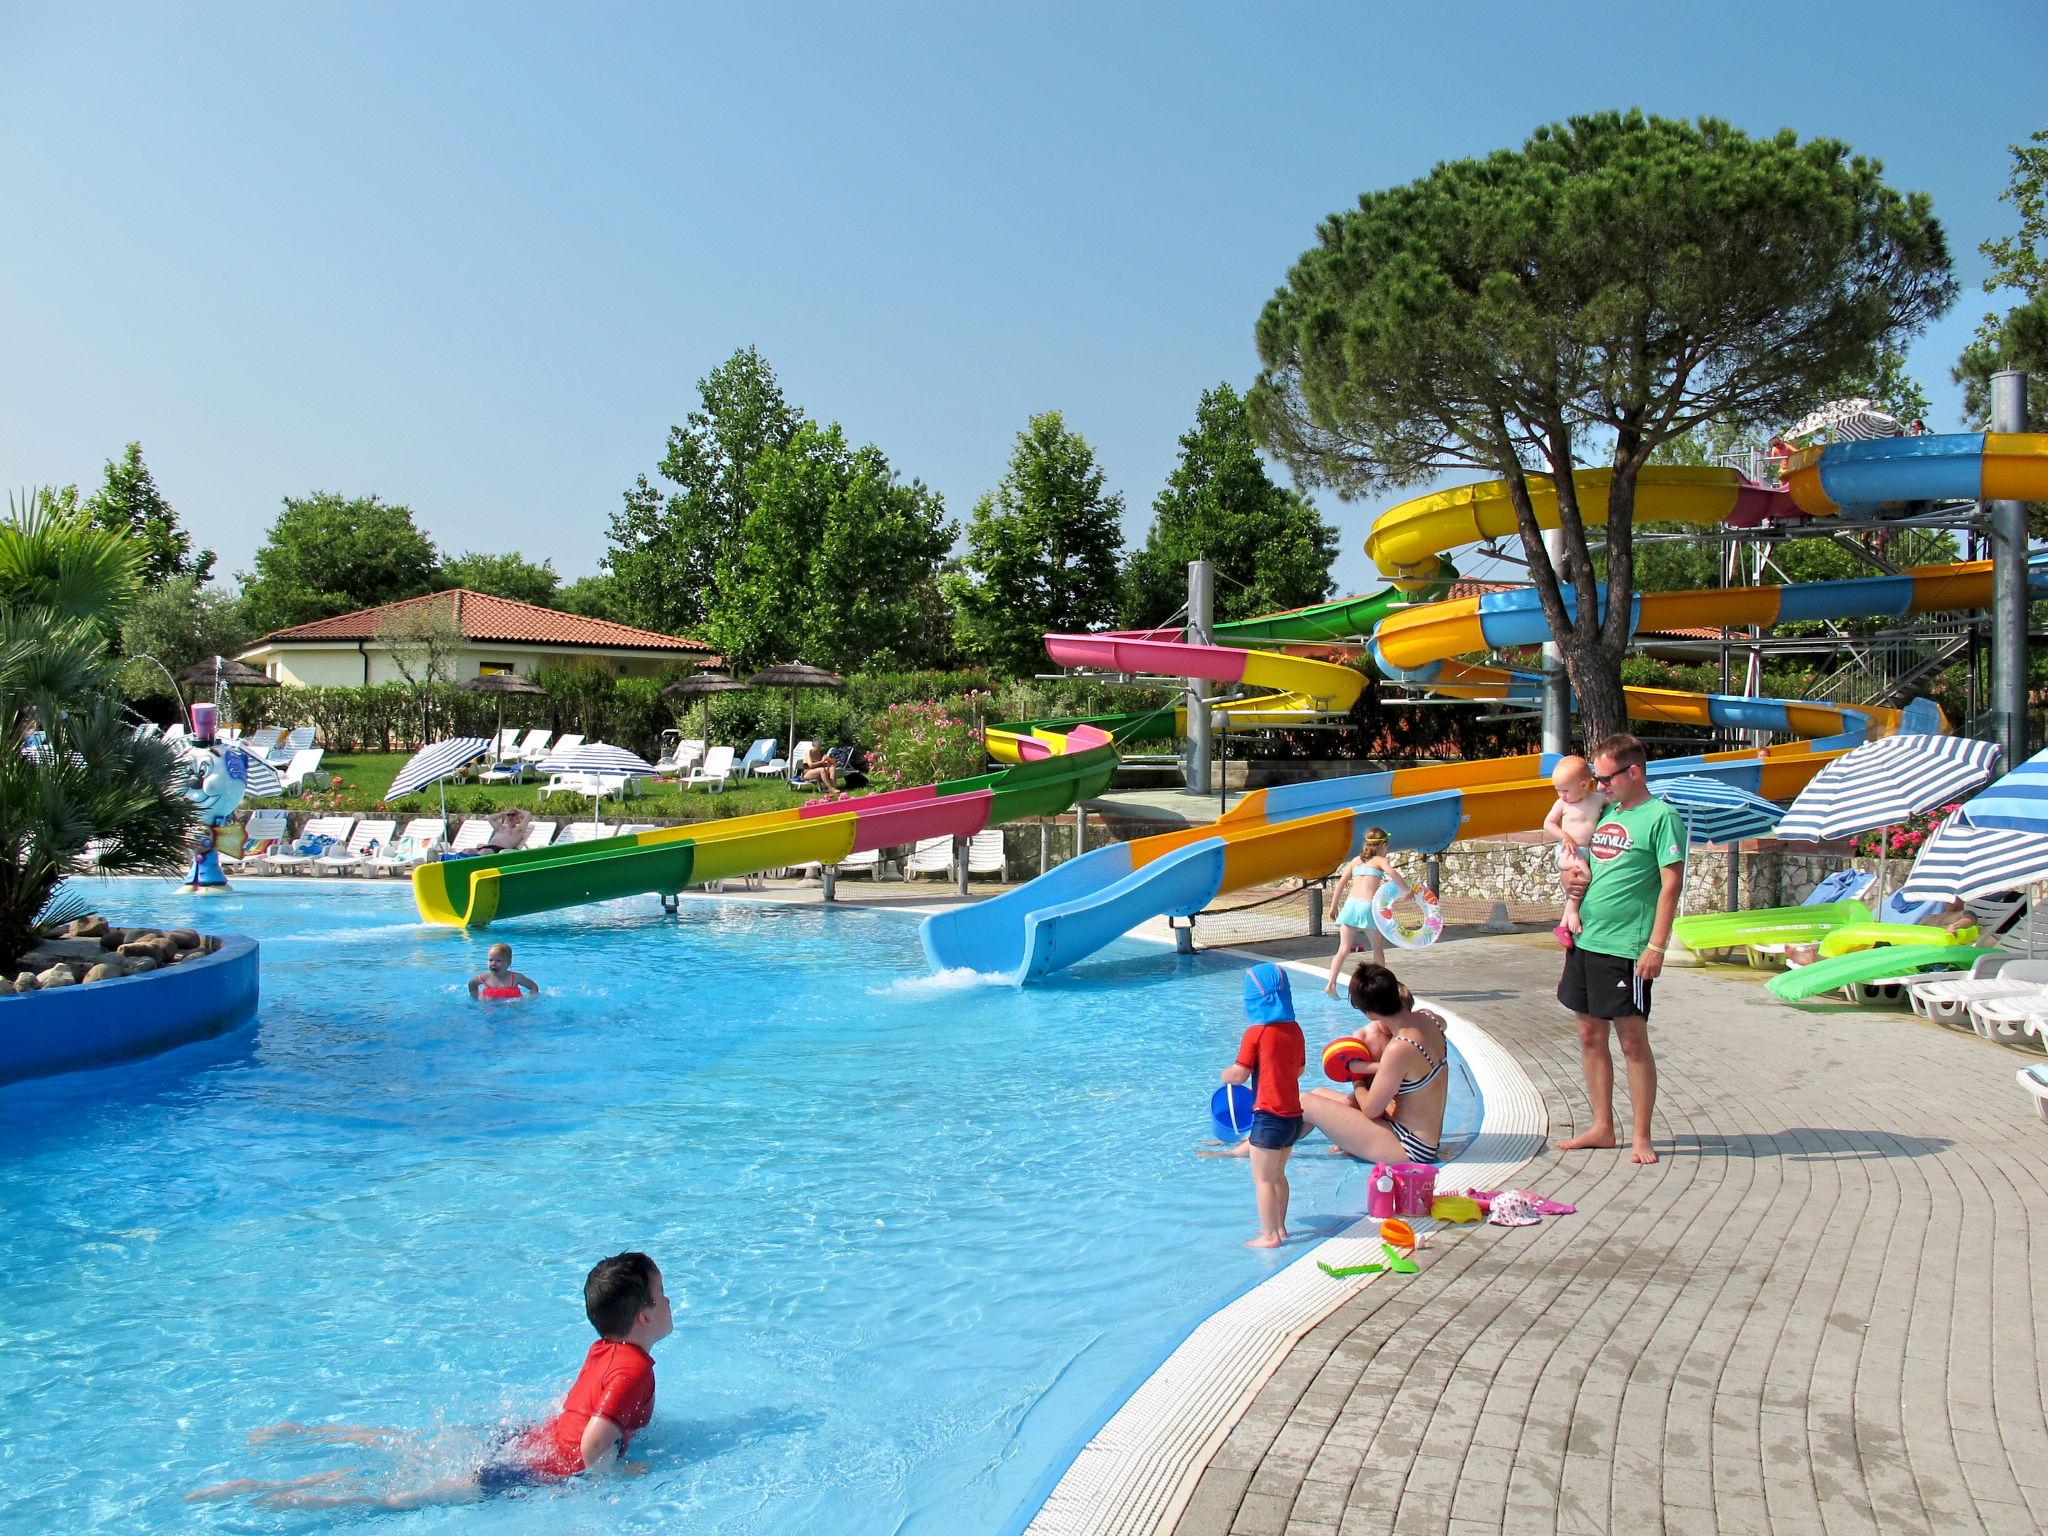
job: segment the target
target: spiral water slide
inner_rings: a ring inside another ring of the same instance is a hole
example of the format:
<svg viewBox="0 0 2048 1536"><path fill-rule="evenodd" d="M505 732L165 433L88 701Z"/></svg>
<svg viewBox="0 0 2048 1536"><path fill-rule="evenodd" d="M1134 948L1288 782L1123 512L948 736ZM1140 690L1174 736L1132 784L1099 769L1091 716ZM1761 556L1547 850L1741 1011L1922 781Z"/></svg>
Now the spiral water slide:
<svg viewBox="0 0 2048 1536"><path fill-rule="evenodd" d="M1553 799L1542 758L1526 757L1356 776L1254 792L1217 823L1096 849L996 899L928 917L921 932L927 957L938 968L964 967L1022 983L1073 964L1148 918L1192 916L1224 894L1281 878L1321 876L1358 851L1367 825L1386 826L1396 847L1435 851L1456 840L1526 830L1539 826ZM2048 434L1966 434L1853 443L1806 451L1789 463L1786 490L1754 486L1727 469L1653 468L1637 484L1636 521L1752 526L1937 499L2048 498ZM1772 799L1790 798L1828 761L1864 740L1901 730L1940 731L1947 725L1931 702L1915 701L1902 710L1629 688L1629 714L1643 720L1786 732L1809 739L1761 749L1658 761L1650 773L1711 775ZM1989 561L1849 581L1633 597L1634 629L1911 615L1986 606L1991 598ZM1374 633L1374 657L1391 674L1450 696L1536 700L1540 678L1455 661L1459 655L1550 638L1533 591L1400 607L1388 600ZM1383 514L1366 546L1383 575L1418 593L1439 581L1443 552L1517 531L1506 483L1488 482L1417 499ZM1047 648L1066 663L1199 676L1256 681L1248 663L1203 661L1204 647L1134 650L1165 642L1121 636L1051 636ZM1604 524L1610 475L1595 471L1574 477L1581 517L1588 526ZM1535 497L1539 524L1558 526L1555 493ZM2035 564L2037 590L2048 596L2048 568ZM1263 639L1326 638L1289 634L1283 622Z"/></svg>

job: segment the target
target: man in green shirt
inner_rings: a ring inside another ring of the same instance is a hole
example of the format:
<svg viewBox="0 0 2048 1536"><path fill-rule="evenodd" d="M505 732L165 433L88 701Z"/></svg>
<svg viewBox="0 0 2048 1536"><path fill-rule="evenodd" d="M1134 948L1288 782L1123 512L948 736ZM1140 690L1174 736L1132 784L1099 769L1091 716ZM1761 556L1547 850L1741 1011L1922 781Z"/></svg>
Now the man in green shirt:
<svg viewBox="0 0 2048 1536"><path fill-rule="evenodd" d="M1591 869L1571 868L1564 875L1567 889L1580 896L1581 930L1567 955L1557 994L1560 1003L1576 1015L1593 1122L1586 1130L1558 1144L1564 1150L1616 1147L1610 1031L1619 1037L1626 1065L1633 1111L1632 1160L1641 1165L1658 1161L1649 1133L1656 1092L1656 1068L1647 1032L1652 993L1678 906L1687 841L1683 818L1647 790L1645 750L1636 737L1619 733L1596 742L1588 753L1596 783L1611 801L1591 837Z"/></svg>

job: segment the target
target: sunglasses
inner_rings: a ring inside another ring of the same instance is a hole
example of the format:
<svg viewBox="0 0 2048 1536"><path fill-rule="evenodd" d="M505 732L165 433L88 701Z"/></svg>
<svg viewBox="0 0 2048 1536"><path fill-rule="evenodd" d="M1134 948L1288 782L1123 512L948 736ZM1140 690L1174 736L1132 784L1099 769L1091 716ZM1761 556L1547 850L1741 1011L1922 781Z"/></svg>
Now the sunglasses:
<svg viewBox="0 0 2048 1536"><path fill-rule="evenodd" d="M1596 785L1604 788L1614 779L1625 776L1634 765L1632 764L1615 770L1606 774L1592 774L1593 780Z"/></svg>

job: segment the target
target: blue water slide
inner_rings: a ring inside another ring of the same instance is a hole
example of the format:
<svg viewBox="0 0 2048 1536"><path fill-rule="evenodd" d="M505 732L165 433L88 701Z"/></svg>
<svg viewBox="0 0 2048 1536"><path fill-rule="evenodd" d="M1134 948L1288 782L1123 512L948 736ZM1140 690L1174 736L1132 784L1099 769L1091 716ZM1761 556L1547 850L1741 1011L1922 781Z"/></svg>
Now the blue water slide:
<svg viewBox="0 0 2048 1536"><path fill-rule="evenodd" d="M1018 983L1059 970L1089 956L1149 918L1159 916L1190 916L1206 908L1218 894L1224 875L1228 844L1219 837L1188 844L1134 871L1107 888L1058 905L1033 909L1024 919L1023 959L1009 979Z"/></svg>
<svg viewBox="0 0 2048 1536"><path fill-rule="evenodd" d="M1025 920L1032 910L1060 904L1112 885L1132 871L1130 844L1118 841L1086 852L996 897L932 914L921 923L920 936L929 963L938 970L965 968L987 974L1015 975L1021 968L1025 954Z"/></svg>

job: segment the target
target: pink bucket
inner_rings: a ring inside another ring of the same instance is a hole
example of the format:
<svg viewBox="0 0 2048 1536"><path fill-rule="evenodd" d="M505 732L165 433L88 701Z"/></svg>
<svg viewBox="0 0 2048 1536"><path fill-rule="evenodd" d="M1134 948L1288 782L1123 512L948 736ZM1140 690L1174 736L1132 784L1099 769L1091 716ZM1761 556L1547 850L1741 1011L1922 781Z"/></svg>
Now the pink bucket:
<svg viewBox="0 0 2048 1536"><path fill-rule="evenodd" d="M1396 1188L1393 1176L1394 1165L1379 1163L1370 1168L1367 1184L1367 1212L1370 1217L1381 1220L1396 1215Z"/></svg>
<svg viewBox="0 0 2048 1536"><path fill-rule="evenodd" d="M1400 1216L1428 1216L1433 1201L1436 1169L1433 1165L1396 1164L1388 1165L1394 1182L1394 1214Z"/></svg>

